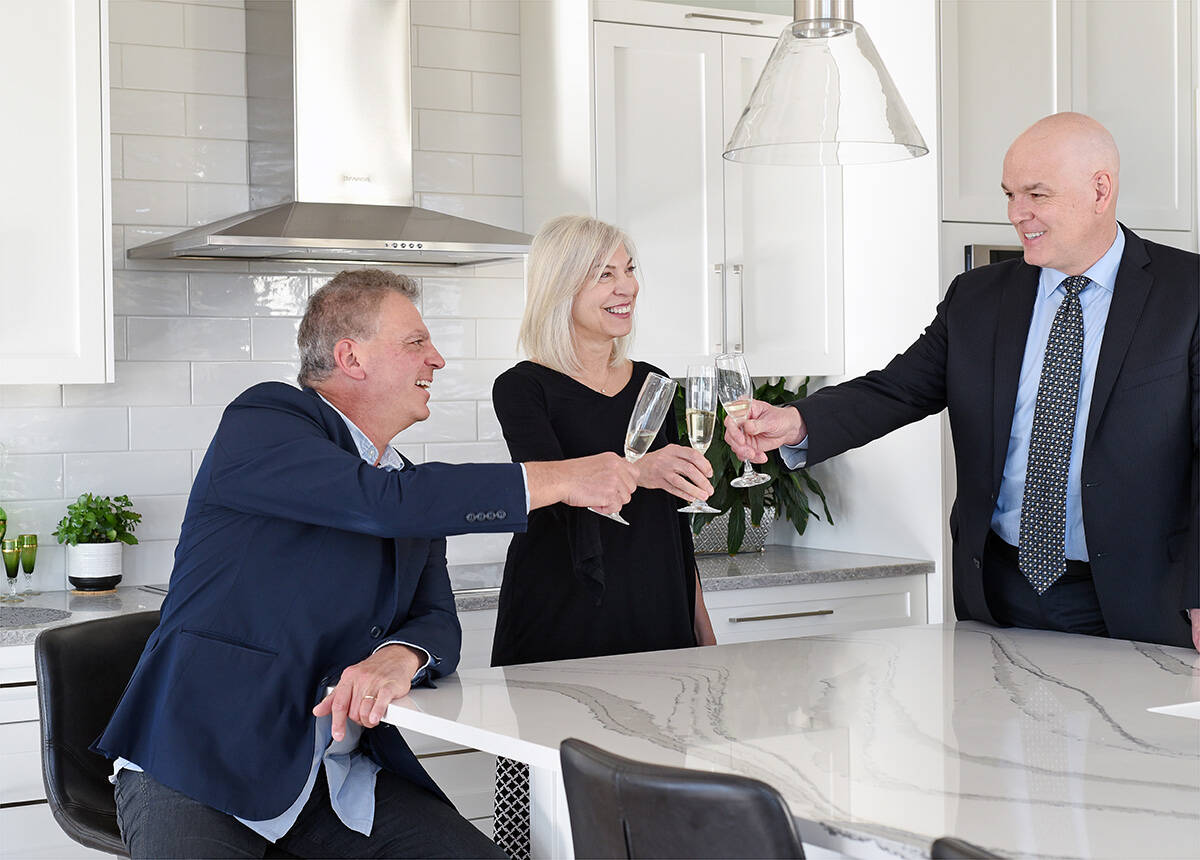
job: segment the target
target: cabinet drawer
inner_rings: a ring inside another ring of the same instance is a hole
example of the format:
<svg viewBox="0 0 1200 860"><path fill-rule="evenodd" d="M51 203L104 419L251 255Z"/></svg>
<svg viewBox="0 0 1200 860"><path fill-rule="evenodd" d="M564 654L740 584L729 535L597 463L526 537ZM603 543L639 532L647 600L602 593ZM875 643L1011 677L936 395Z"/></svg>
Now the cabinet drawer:
<svg viewBox="0 0 1200 860"><path fill-rule="evenodd" d="M71 840L54 820L48 804L0 809L0 859L5 860L34 860L40 858L59 860L70 860L74 858L100 858L111 860L110 855L87 848Z"/></svg>
<svg viewBox="0 0 1200 860"><path fill-rule="evenodd" d="M28 683L17 686L0 687L0 724L31 721L39 720L36 685Z"/></svg>
<svg viewBox="0 0 1200 860"><path fill-rule="evenodd" d="M41 772L39 723L35 721L0 725L0 804L44 799L45 795Z"/></svg>
<svg viewBox="0 0 1200 860"><path fill-rule="evenodd" d="M811 584L708 593L705 597L717 641L723 643L783 638L921 623L926 619L924 576L911 576L833 583Z"/></svg>

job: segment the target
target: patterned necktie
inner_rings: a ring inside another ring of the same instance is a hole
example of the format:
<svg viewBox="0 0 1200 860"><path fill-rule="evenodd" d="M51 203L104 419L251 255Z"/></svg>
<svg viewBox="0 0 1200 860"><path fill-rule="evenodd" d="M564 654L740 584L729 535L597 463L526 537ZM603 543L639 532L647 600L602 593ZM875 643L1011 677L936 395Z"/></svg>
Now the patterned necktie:
<svg viewBox="0 0 1200 860"><path fill-rule="evenodd" d="M1037 392L1020 520L1018 556L1020 569L1040 596L1065 572L1065 515L1067 486L1079 391L1084 336L1080 292L1092 281L1084 276L1070 276L1062 282L1066 294L1054 318L1049 334Z"/></svg>

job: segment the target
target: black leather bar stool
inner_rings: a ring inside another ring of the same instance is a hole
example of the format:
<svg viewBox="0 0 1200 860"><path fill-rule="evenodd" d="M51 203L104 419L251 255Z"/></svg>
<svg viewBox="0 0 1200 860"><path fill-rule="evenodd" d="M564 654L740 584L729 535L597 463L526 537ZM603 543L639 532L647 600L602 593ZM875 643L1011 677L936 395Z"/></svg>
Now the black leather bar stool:
<svg viewBox="0 0 1200 860"><path fill-rule="evenodd" d="M791 814L779 792L763 782L738 775L713 773L644 763L621 757L576 739L566 739L559 748L576 858L585 858L729 858L804 858L804 851Z"/></svg>
<svg viewBox="0 0 1200 860"><path fill-rule="evenodd" d="M931 846L931 860L991 860L1002 857L966 840L946 836L936 839Z"/></svg>
<svg viewBox="0 0 1200 860"><path fill-rule="evenodd" d="M147 640L160 618L156 610L88 621L45 630L35 640L35 659L39 705L43 777L49 806L56 820L69 837L85 846L111 854L129 856L120 837L111 782L112 762L88 749L105 728L131 676Z"/></svg>

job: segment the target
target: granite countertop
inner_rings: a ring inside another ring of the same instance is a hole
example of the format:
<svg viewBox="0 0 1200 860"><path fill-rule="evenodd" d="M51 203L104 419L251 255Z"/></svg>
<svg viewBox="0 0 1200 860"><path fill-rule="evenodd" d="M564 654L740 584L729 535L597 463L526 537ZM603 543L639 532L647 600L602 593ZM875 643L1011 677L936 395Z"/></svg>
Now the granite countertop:
<svg viewBox="0 0 1200 860"><path fill-rule="evenodd" d="M1193 701L1200 691L1200 655L1190 649L1046 631L999 629L970 621L493 668L464 669L391 705L384 720L428 735L530 763L536 804L557 776L560 741L571 736L639 761L745 774L777 787L794 813L804 842L857 857L927 858L931 839L950 833L1007 856L1047 858L1195 858L1200 841L1200 721L1147 709ZM554 810L534 809L534 856L568 856L542 828L554 820Z"/></svg>
<svg viewBox="0 0 1200 860"><path fill-rule="evenodd" d="M771 546L758 553L748 553L735 556L719 555L697 557L702 584L707 591L715 591L808 583L831 582L932 573L933 562L902 558L800 548ZM47 592L26 599L22 604L0 604L0 645L30 645L39 631L48 627L130 612L160 608L163 596L139 586L121 586L114 591L91 595L68 591ZM503 570L502 563L450 565L449 572L458 612L496 609ZM35 613L42 616L67 612L71 614L53 620L35 619L30 623L7 626L17 620L8 616L10 607L19 611L22 607L53 611Z"/></svg>

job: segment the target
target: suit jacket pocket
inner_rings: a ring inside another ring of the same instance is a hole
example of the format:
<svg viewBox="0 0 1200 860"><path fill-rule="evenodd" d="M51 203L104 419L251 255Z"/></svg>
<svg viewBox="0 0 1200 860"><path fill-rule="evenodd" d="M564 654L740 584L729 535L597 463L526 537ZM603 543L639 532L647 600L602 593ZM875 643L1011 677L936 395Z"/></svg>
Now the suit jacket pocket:
<svg viewBox="0 0 1200 860"><path fill-rule="evenodd" d="M182 628L180 631L181 635L216 643L251 653L269 657L278 657L277 651L243 641L219 632L202 630L191 628Z"/></svg>
<svg viewBox="0 0 1200 860"><path fill-rule="evenodd" d="M1136 368L1122 370L1118 378L1116 390L1121 391L1132 389L1185 372L1187 367L1187 356L1182 353L1173 357Z"/></svg>

